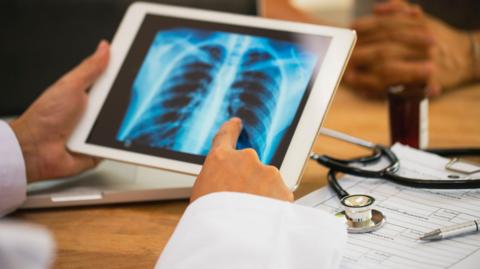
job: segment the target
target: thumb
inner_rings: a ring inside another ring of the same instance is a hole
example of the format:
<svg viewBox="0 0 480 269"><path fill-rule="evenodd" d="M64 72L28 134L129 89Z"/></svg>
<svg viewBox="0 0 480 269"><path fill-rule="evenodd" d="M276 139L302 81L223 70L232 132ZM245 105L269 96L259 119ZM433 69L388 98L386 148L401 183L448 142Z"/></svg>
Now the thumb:
<svg viewBox="0 0 480 269"><path fill-rule="evenodd" d="M58 81L67 87L73 89L71 90L86 91L92 85L103 72L107 66L109 59L109 46L108 41L102 40L97 47L96 51L77 66L72 70L66 74Z"/></svg>
<svg viewBox="0 0 480 269"><path fill-rule="evenodd" d="M222 125L222 126L216 135L214 139L212 144L212 148L217 147L223 147L233 149L235 149L237 142L239 136L242 129L242 124L240 118L234 117Z"/></svg>
<svg viewBox="0 0 480 269"><path fill-rule="evenodd" d="M70 164L68 172L73 175L89 170L96 167L101 161L101 159L81 154L74 153L70 153L69 164Z"/></svg>

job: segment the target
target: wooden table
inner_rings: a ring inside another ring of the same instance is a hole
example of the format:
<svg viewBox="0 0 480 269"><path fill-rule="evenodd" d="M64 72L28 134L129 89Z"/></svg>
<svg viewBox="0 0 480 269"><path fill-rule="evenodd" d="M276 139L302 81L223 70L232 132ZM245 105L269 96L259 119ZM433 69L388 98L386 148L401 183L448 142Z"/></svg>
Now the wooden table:
<svg viewBox="0 0 480 269"><path fill-rule="evenodd" d="M43 225L51 231L57 243L57 257L54 268L152 268L174 229L188 203L184 201L171 201L121 205L44 210L22 210L13 215L18 218ZM439 147L480 146L480 85L473 85L446 94L430 102L430 146ZM326 120L326 126L356 136L379 143L389 144L387 105L385 101L364 99L343 88L338 91ZM294 195L298 198L317 188L325 185L325 170L312 162L308 162L302 183ZM320 136L313 149L318 152L333 154L340 157L346 157L361 154L361 150L350 145Z"/></svg>

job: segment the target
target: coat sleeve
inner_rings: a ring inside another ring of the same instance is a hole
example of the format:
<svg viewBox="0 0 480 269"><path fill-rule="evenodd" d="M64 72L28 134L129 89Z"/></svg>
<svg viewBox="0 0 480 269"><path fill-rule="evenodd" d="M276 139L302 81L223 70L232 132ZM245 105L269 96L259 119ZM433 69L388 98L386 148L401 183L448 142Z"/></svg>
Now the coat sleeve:
<svg viewBox="0 0 480 269"><path fill-rule="evenodd" d="M213 269L218 268L238 269L243 268L264 268L268 269L297 268L307 269L338 268L342 255L342 250L346 243L346 228L342 221L323 211L294 204L248 194L223 192L211 194L198 199L188 207L157 263L156 269L205 268Z"/></svg>
<svg viewBox="0 0 480 269"><path fill-rule="evenodd" d="M25 165L21 149L16 137L13 131L7 123L0 121L0 218L18 208L26 199L26 176Z"/></svg>

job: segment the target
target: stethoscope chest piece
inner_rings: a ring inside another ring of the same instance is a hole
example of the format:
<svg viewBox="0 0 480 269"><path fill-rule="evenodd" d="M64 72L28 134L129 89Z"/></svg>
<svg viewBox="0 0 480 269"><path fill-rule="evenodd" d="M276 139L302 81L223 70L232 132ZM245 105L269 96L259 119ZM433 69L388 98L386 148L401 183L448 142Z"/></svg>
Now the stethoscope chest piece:
<svg viewBox="0 0 480 269"><path fill-rule="evenodd" d="M345 216L347 227L349 233L365 233L374 231L382 227L385 222L385 216L379 211L371 208L375 200L374 198L368 195L358 194L347 196L341 199L341 203L344 207L344 211L340 213Z"/></svg>

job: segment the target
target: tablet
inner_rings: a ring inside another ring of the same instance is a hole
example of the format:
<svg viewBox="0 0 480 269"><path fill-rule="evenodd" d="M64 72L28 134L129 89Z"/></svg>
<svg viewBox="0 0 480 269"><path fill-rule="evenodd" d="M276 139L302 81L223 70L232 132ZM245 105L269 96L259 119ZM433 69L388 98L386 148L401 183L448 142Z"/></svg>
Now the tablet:
<svg viewBox="0 0 480 269"><path fill-rule="evenodd" d="M91 89L87 110L69 141L68 146L72 151L90 155L190 174L198 174L211 145L212 140L221 125L231 117L239 117L244 121L237 148L254 148L263 163L278 167L288 187L293 188L297 185L321 124L344 69L355 40L355 33L350 30L217 12L147 3L135 3L129 7L111 44L111 59L107 70Z"/></svg>

